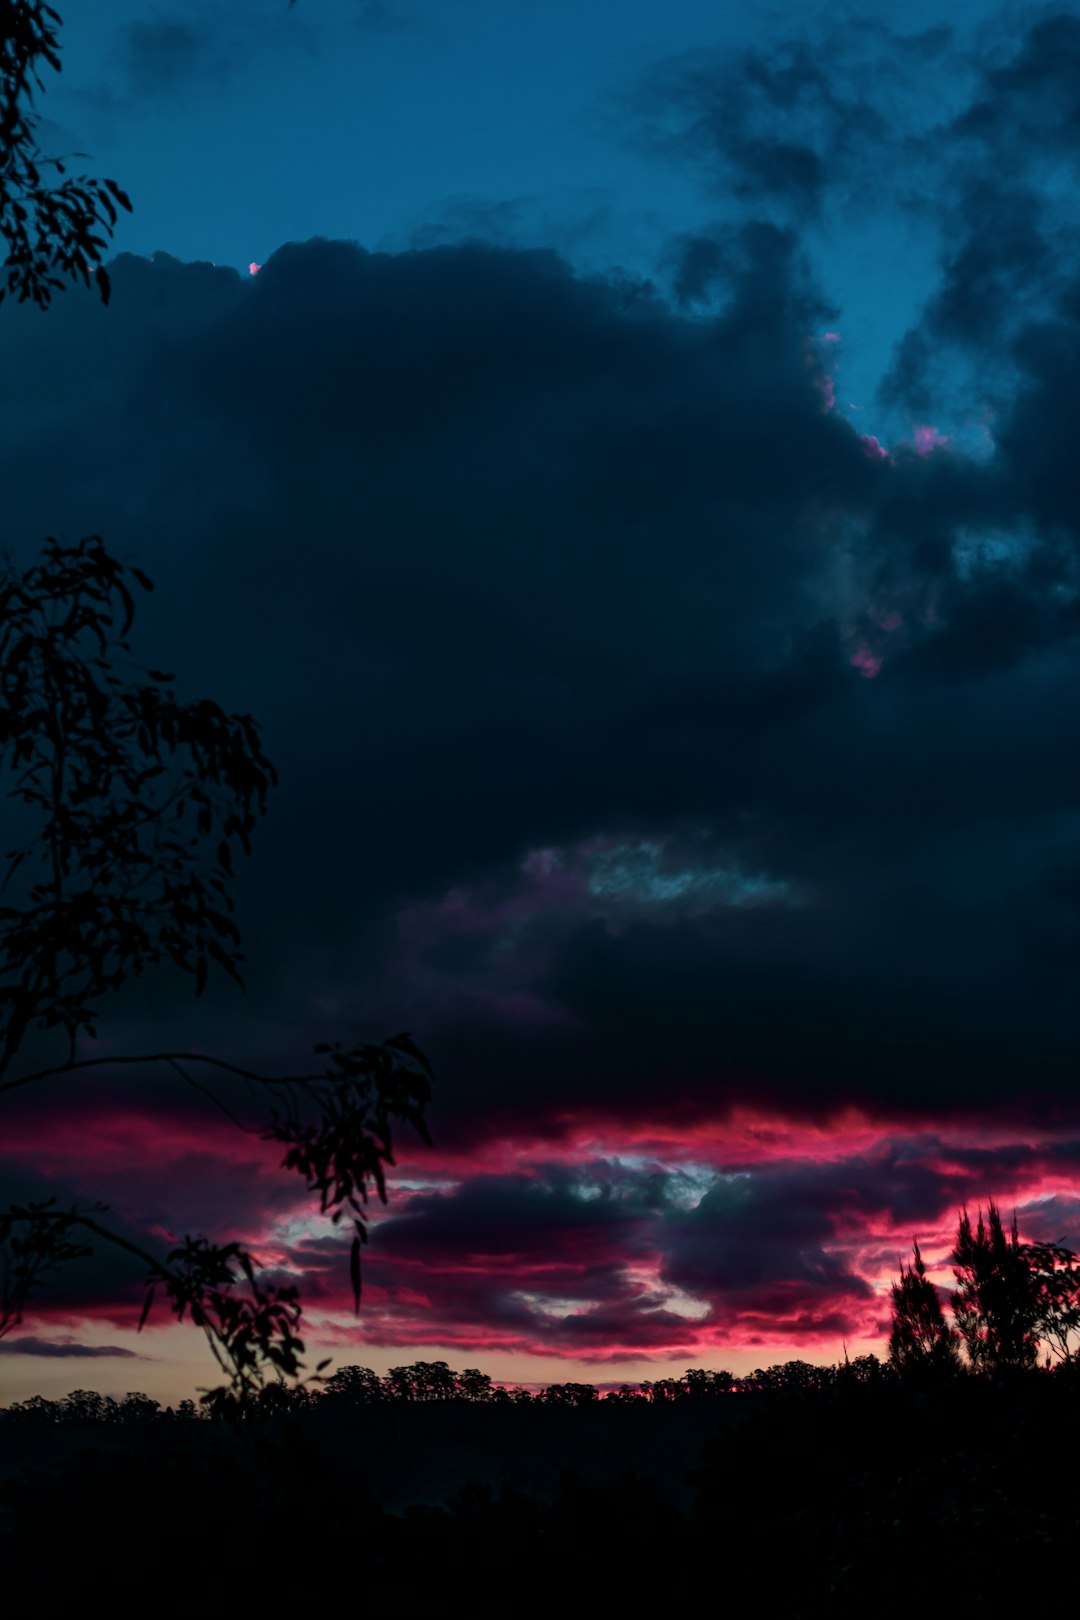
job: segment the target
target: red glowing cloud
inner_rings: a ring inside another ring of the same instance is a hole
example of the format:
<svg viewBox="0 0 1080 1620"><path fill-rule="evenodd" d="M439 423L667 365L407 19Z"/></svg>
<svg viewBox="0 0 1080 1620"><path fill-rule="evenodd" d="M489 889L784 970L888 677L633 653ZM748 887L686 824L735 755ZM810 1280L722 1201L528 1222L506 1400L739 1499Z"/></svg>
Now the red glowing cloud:
<svg viewBox="0 0 1080 1620"><path fill-rule="evenodd" d="M6 1146L9 1172L32 1163L57 1188L91 1181L127 1229L142 1215L142 1240L153 1248L173 1233L211 1228L218 1237L242 1237L277 1277L298 1282L321 1341L350 1349L443 1345L482 1360L484 1353L554 1357L586 1368L636 1358L682 1358L711 1363L774 1345L795 1346L828 1360L841 1340L880 1344L890 1279L916 1236L941 1282L958 1208L997 1196L1032 1235L1073 1238L1079 1212L1080 1142L1067 1132L1017 1136L1004 1128L925 1129L848 1114L827 1125L740 1111L690 1128L601 1117L566 1123L561 1140L520 1140L448 1153L415 1149L402 1155L388 1210L378 1218L366 1263L364 1308L359 1322L351 1316L346 1246L312 1208L301 1186L276 1169L274 1147L231 1135L228 1121L208 1116L201 1130L190 1116L116 1114L48 1135L23 1124ZM111 1267L105 1276L59 1280L39 1314L38 1327L111 1329L131 1327L142 1280Z"/></svg>

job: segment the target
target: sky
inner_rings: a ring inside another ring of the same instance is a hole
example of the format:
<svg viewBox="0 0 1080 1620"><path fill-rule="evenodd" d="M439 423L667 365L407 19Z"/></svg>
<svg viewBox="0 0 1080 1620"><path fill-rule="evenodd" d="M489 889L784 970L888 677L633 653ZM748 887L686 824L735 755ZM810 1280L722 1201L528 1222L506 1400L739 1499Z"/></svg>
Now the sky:
<svg viewBox="0 0 1080 1620"><path fill-rule="evenodd" d="M157 1071L116 1070L14 1094L0 1122L0 1172L14 1195L100 1196L119 1229L153 1247L185 1232L240 1238L303 1293L311 1354L377 1368L437 1357L511 1381L628 1380L884 1350L890 1281L915 1237L942 1284L959 1208L995 1197L1028 1236L1080 1245L1078 627L1080 293L1075 232L1080 126L1080 13L1071 8L747 6L317 0L152 7L110 1L66 19L64 71L40 101L48 140L129 189L107 308L73 290L49 309L0 308L0 463L6 548L25 564L46 536L97 534L156 581L133 633L133 654L177 674L178 691L256 715L282 780L235 886L248 990L157 975L102 1008L98 1056L194 1046L280 1073L322 1040L378 1039L408 1028L436 1066L431 1148L405 1140L367 1252L363 1311L351 1315L346 1247L263 1143ZM105 1253L57 1278L0 1357L0 1402L83 1387L176 1400L214 1377L199 1336L158 1313L136 1337L141 1278Z"/></svg>

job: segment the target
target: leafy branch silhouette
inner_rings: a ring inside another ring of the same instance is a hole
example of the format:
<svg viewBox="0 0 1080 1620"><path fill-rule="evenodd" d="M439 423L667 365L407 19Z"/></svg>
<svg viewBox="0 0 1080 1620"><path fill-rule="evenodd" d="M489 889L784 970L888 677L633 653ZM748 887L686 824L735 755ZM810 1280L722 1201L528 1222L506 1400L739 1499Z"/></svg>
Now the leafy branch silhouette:
<svg viewBox="0 0 1080 1620"><path fill-rule="evenodd" d="M93 535L69 547L48 539L40 562L20 573L9 561L0 584L0 760L16 777L8 796L40 820L40 835L7 852L0 910L0 1096L55 1077L126 1065L165 1065L248 1131L211 1084L215 1074L235 1077L272 1103L261 1137L285 1148L281 1166L298 1174L334 1224L349 1216L353 1230L349 1267L355 1310L361 1299L361 1245L367 1240L370 1195L387 1202L386 1169L394 1163L394 1126L405 1124L430 1143L425 1117L434 1076L428 1060L406 1031L380 1044L317 1044L322 1070L274 1076L206 1053L170 1050L105 1057L79 1057L79 1038L96 1036L101 998L164 960L193 976L199 997L214 966L243 988L238 932L229 891L235 845L250 855L251 835L277 779L251 715L228 715L209 699L183 705L171 690L173 675L132 664L128 636L136 609L126 570ZM176 1316L201 1326L229 1381L206 1399L247 1403L266 1380L299 1377L303 1352L298 1291L265 1282L258 1263L241 1245L187 1237L163 1260L98 1221L104 1207L59 1209L43 1201L13 1206L0 1216L0 1336L12 1330L48 1273L87 1254L91 1236L126 1250L148 1267L142 1327L160 1291ZM30 1035L63 1037L66 1056L19 1073L16 1064ZM149 592L148 576L131 567L132 581ZM206 872L207 845L216 852Z"/></svg>
<svg viewBox="0 0 1080 1620"><path fill-rule="evenodd" d="M43 69L60 72L59 14L40 0L0 0L0 236L7 245L0 299L10 294L20 302L31 300L42 310L69 284L95 285L103 303L109 302L110 280L103 259L121 210L131 211L131 201L115 181L68 174L66 159L44 155L38 144L39 115L34 106L34 90L43 90Z"/></svg>

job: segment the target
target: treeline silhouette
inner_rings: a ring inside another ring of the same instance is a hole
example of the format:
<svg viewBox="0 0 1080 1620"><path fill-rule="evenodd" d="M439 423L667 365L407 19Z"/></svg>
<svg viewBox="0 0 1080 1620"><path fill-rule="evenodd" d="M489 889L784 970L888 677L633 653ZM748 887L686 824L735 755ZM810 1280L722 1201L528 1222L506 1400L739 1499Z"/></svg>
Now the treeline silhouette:
<svg viewBox="0 0 1080 1620"><path fill-rule="evenodd" d="M725 1370L689 1368L682 1376L604 1388L585 1382L554 1383L540 1388L501 1385L478 1369L453 1370L445 1361L421 1361L391 1369L382 1377L368 1367L349 1364L318 1383L266 1385L251 1402L199 1404L190 1398L168 1407L137 1391L118 1398L79 1388L58 1400L35 1396L0 1409L0 1423L120 1424L228 1419L235 1421L323 1407L390 1405L401 1403L450 1402L506 1406L536 1405L578 1408L600 1403L638 1406L709 1400L738 1393L827 1391L841 1381L874 1382L896 1378L896 1370L870 1353L829 1367L793 1360L740 1376Z"/></svg>

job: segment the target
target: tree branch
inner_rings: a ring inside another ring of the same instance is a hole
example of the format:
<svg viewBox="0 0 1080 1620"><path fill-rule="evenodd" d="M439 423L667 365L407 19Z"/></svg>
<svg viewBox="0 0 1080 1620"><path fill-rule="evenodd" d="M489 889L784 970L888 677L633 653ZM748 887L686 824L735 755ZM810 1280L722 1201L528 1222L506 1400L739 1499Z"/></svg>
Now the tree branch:
<svg viewBox="0 0 1080 1620"><path fill-rule="evenodd" d="M326 1081L330 1078L325 1071L313 1074L281 1076L267 1076L207 1054L187 1052L162 1052L142 1055L120 1055L81 1060L35 1071L27 1075L0 1083L0 1094L18 1089L44 1079L82 1070L111 1065L147 1064L161 1062L175 1066L179 1063L204 1063L258 1084L273 1086L303 1085Z"/></svg>
<svg viewBox="0 0 1080 1620"><path fill-rule="evenodd" d="M165 1264L148 1251L104 1227L91 1216L67 1211L34 1210L20 1206L11 1206L5 1213L15 1219L29 1221L46 1221L59 1226L79 1225L116 1246L124 1249L142 1262L163 1281L171 1279L173 1275Z"/></svg>
<svg viewBox="0 0 1080 1620"><path fill-rule="evenodd" d="M246 1125L209 1087L205 1086L183 1068L181 1062L174 1058L169 1058L169 1062L187 1085L204 1096L223 1112L236 1127L246 1134L259 1134L256 1128Z"/></svg>

